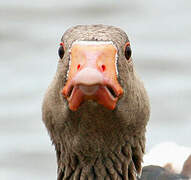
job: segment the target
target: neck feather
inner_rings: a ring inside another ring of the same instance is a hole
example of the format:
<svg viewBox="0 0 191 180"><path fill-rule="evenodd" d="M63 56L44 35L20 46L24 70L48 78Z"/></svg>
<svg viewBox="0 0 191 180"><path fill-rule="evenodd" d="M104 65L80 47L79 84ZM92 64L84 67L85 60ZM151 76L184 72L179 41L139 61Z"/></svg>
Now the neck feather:
<svg viewBox="0 0 191 180"><path fill-rule="evenodd" d="M128 115L117 110L113 111L112 112L96 104L89 104L90 102L80 106L79 111L75 112L67 111L61 114L56 114L58 123L46 123L47 126L57 153L58 175L57 180L84 180L88 179L97 180L107 179L118 180L136 180L136 175L141 173L141 163L145 147L145 125L146 117L142 115L144 113L137 111L134 117L135 112L128 109Z"/></svg>
<svg viewBox="0 0 191 180"><path fill-rule="evenodd" d="M76 152L70 151L70 152L63 150L66 148L63 146L56 146L57 155L58 169L58 180L84 180L89 179L93 180L98 179L129 180L136 180L136 175L139 175L141 171L142 153L143 155L144 147L142 146L144 143L144 137L142 142L140 139L135 139L130 143L129 141L118 147L113 151L111 151L105 147L105 151L93 152L92 156L84 154L83 152Z"/></svg>

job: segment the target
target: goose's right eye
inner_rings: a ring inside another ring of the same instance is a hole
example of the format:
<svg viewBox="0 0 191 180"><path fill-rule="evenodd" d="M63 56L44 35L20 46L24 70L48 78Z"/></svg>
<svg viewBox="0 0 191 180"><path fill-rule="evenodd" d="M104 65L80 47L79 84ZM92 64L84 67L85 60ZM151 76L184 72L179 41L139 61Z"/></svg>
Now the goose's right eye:
<svg viewBox="0 0 191 180"><path fill-rule="evenodd" d="M65 50L64 49L64 43L60 43L60 46L58 50L59 57L62 59L64 55Z"/></svg>

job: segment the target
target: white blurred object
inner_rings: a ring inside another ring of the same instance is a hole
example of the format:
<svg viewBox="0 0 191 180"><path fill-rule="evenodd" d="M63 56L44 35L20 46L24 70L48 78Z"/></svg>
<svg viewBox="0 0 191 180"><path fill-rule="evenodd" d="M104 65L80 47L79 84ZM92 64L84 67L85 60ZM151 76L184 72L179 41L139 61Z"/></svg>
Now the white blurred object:
<svg viewBox="0 0 191 180"><path fill-rule="evenodd" d="M152 148L144 157L144 161L143 166L152 165L158 165L162 167L163 167L169 163L171 164L173 169L176 173L180 173L182 169L184 163L188 157L191 153L191 147L186 147L175 144L177 143L169 142L163 142L165 143L161 143Z"/></svg>

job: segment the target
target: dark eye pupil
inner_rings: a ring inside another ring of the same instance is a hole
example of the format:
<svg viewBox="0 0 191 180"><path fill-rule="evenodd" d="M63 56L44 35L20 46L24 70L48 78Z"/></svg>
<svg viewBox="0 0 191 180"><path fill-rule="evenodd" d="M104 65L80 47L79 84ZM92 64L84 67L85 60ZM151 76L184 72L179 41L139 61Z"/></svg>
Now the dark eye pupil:
<svg viewBox="0 0 191 180"><path fill-rule="evenodd" d="M60 46L58 50L59 57L62 59L64 55L64 50L63 46Z"/></svg>
<svg viewBox="0 0 191 180"><path fill-rule="evenodd" d="M131 56L132 52L130 46L126 46L125 51L125 56L127 60L129 60Z"/></svg>

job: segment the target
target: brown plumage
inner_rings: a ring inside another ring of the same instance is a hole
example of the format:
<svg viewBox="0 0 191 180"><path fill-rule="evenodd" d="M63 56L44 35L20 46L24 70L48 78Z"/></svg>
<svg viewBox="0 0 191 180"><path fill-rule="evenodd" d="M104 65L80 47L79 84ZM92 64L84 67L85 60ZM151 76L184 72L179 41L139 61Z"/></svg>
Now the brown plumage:
<svg viewBox="0 0 191 180"><path fill-rule="evenodd" d="M142 175L140 179L138 177L138 180L189 180L189 177L187 176L182 175L184 174L177 174L173 172L171 172L168 170L164 168L163 167L150 165L151 166L147 166L143 167Z"/></svg>
<svg viewBox="0 0 191 180"><path fill-rule="evenodd" d="M191 155L189 155L189 156L185 162L184 163L183 168L181 174L189 177L190 179L191 177Z"/></svg>
<svg viewBox="0 0 191 180"><path fill-rule="evenodd" d="M47 128L57 153L58 175L57 180L76 179L76 180L95 179L116 179L136 180L136 174L140 174L142 158L145 147L145 131L147 122L149 118L149 101L145 90L143 84L137 76L135 72L132 59L126 60L124 49L125 44L129 41L125 32L118 28L112 26L98 25L82 25L71 28L66 31L61 40L65 46L64 57L59 60L56 74L46 93L43 103L43 120ZM70 57L72 43L76 41L112 41L117 49L118 60L117 63L118 75L117 79L120 85L123 89L123 95L119 98L115 107L113 110L109 109L101 104L91 100L84 101L75 111L71 111L68 106L68 102L62 93L63 89L67 82L67 73L70 68L71 55Z"/></svg>

